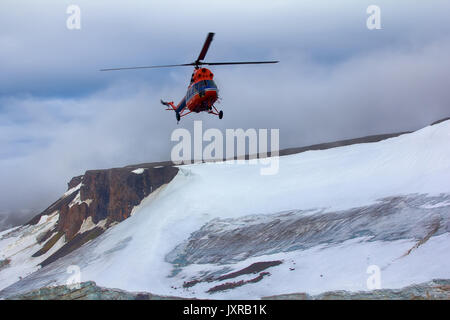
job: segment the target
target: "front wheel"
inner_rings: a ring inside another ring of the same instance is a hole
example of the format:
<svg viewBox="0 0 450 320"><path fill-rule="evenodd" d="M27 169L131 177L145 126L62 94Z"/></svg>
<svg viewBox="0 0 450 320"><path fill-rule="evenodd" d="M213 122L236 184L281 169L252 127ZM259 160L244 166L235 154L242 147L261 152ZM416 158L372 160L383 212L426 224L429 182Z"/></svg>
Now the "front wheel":
<svg viewBox="0 0 450 320"><path fill-rule="evenodd" d="M222 119L223 117L223 113L222 109L219 113L219 119Z"/></svg>
<svg viewBox="0 0 450 320"><path fill-rule="evenodd" d="M181 119L179 112L176 112L176 117L177 121L180 121L180 117Z"/></svg>

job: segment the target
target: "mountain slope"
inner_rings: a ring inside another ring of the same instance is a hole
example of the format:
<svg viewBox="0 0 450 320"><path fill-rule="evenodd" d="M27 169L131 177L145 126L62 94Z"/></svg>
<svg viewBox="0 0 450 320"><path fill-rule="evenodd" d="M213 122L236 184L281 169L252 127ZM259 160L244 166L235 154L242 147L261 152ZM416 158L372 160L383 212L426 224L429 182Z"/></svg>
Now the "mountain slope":
<svg viewBox="0 0 450 320"><path fill-rule="evenodd" d="M374 143L363 143L317 151L311 151L279 157L279 174L260 176L261 164L227 162L180 166L175 178L148 196L133 209L134 214L74 251L48 264L19 281L10 284L3 276L12 267L7 264L0 270L1 298L55 284L64 284L70 276L67 272L68 265L80 266L82 281L93 280L100 286L133 291L146 291L156 295L208 298L257 298L295 292L314 294L336 290L367 291L368 267L374 265L379 267L382 288L398 288L429 281L435 278L450 279L450 271L450 120L414 132ZM5 252L6 242L21 228L0 234L1 252ZM34 228L44 223L41 218Z"/></svg>
<svg viewBox="0 0 450 320"><path fill-rule="evenodd" d="M22 226L0 232L0 289L47 265L77 249L87 242L97 237L110 227L128 218L132 213L133 208L137 205L146 197L161 186L170 182L179 170L167 163L154 163L148 164L103 170L88 170L84 175L75 177L68 183L68 191L59 199L38 215Z"/></svg>

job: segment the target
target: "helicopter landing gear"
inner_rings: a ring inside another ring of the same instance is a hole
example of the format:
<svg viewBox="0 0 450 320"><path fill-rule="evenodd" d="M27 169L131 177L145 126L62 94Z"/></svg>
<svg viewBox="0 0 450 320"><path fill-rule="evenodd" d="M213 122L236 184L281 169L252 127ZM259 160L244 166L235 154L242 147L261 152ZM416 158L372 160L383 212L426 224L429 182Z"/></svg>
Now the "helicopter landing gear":
<svg viewBox="0 0 450 320"><path fill-rule="evenodd" d="M211 107L215 110L209 110L208 113L213 114L219 117L219 119L222 119L223 117L223 112L222 110L218 111L220 110L216 110L218 109L214 106Z"/></svg>

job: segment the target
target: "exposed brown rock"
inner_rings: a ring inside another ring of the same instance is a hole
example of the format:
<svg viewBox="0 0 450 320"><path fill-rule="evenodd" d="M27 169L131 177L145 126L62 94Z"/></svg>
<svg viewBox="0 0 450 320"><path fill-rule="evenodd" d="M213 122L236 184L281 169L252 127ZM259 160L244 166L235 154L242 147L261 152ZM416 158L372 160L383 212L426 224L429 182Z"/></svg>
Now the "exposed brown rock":
<svg viewBox="0 0 450 320"><path fill-rule="evenodd" d="M369 291L363 291L353 292L341 290L325 292L317 295L311 295L302 292L298 293L286 294L263 297L262 300L450 300L450 280L446 279L435 279L426 283L415 284L398 289L380 289Z"/></svg>
<svg viewBox="0 0 450 320"><path fill-rule="evenodd" d="M432 228L426 236L418 241L415 245L406 252L402 257L404 257L410 254L411 252L412 251L416 249L420 246L424 244L426 242L439 230L440 226L440 221L435 221L432 226Z"/></svg>
<svg viewBox="0 0 450 320"><path fill-rule="evenodd" d="M10 264L10 259L3 259L5 260L0 260L0 270L6 267Z"/></svg>
<svg viewBox="0 0 450 320"><path fill-rule="evenodd" d="M39 256L48 251L62 235L65 235L66 245L60 249L41 264L45 265L69 253L88 241L103 233L104 229L97 227L81 235L79 233L80 228L85 220L90 216L94 225L106 219L104 228L108 228L113 222L120 222L129 217L133 208L152 192L161 186L170 182L178 172L177 168L166 162L164 163L151 163L125 167L101 170L90 170L83 175L72 178L68 185L69 190L81 184L80 188L70 194L59 199L41 213L30 220L27 224L37 224L43 215L49 215L56 211L59 211L59 219L55 228L39 236L39 243L46 241L44 247L32 256ZM132 172L139 168L143 168L144 172L137 174ZM57 236L50 237L56 232Z"/></svg>
<svg viewBox="0 0 450 320"><path fill-rule="evenodd" d="M232 273L226 274L216 279L220 281L237 277L246 274L257 273L262 271L268 268L279 265L283 262L281 261L278 260L274 261L270 261L258 262L254 263L247 267L238 271Z"/></svg>
<svg viewBox="0 0 450 320"><path fill-rule="evenodd" d="M183 283L183 287L186 288L192 287L199 283L204 282L208 282L221 281L238 277L242 275L251 274L256 274L268 268L282 264L282 261L278 260L273 261L267 261L257 262L252 264L247 267L237 271L223 275L219 277L208 276L204 278L198 279L194 279ZM244 282L236 286L243 285L247 283L252 282L252 280ZM237 283L228 283L226 285L234 285ZM263 276L267 274L267 272L264 272L259 275L263 274ZM217 291L216 289L212 291Z"/></svg>
<svg viewBox="0 0 450 320"><path fill-rule="evenodd" d="M41 266L45 266L70 253L89 241L94 239L104 232L103 228L97 227L83 233L78 233L72 240L68 242L62 247L44 261L40 263Z"/></svg>
<svg viewBox="0 0 450 320"><path fill-rule="evenodd" d="M128 292L123 290L99 287L94 281L81 282L78 286L73 285L71 286L64 285L60 286L48 287L41 288L27 293L10 297L6 300L183 300L183 298L167 296L160 296L145 292Z"/></svg>
<svg viewBox="0 0 450 320"><path fill-rule="evenodd" d="M337 291L327 292L317 295L311 295L304 293L285 294L265 297L261 300L340 300L344 299L349 300L410 300L450 300L450 280L442 279L437 279L426 283L413 285L399 289L384 289L361 292ZM123 290L99 287L92 281L80 283L79 287L71 287L66 285L51 287L45 287L22 294L6 297L7 300L170 300L187 299L178 297L153 295L147 292L128 292ZM255 282L259 276L255 278Z"/></svg>
<svg viewBox="0 0 450 320"><path fill-rule="evenodd" d="M63 233L61 232L59 232L57 233L47 241L41 249L32 255L32 257L36 257L40 256L44 254L50 250L53 246L63 235Z"/></svg>
<svg viewBox="0 0 450 320"><path fill-rule="evenodd" d="M445 121L450 120L450 117L447 117L436 121L431 124L431 126L441 123Z"/></svg>
<svg viewBox="0 0 450 320"><path fill-rule="evenodd" d="M73 188L79 185L82 181L83 175L81 175L79 176L74 177L69 181L68 186L68 190Z"/></svg>
<svg viewBox="0 0 450 320"><path fill-rule="evenodd" d="M271 274L268 272L262 272L256 277L249 280L242 280L235 282L229 282L215 286L211 288L206 292L210 293L214 293L219 291L223 291L236 288L250 283L255 283L260 281L265 277L263 276L268 276Z"/></svg>

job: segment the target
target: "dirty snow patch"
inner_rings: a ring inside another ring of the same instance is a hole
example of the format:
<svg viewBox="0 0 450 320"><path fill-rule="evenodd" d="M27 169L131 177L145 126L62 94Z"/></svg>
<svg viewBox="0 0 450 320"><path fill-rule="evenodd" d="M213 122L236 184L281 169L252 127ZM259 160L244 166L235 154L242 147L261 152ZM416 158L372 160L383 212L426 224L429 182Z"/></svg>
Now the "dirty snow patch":
<svg viewBox="0 0 450 320"><path fill-rule="evenodd" d="M70 208L75 205L75 204L80 205L83 203L85 203L89 206L92 203L93 199L87 199L83 201L81 201L80 191L78 194L76 196L69 205Z"/></svg>
<svg viewBox="0 0 450 320"><path fill-rule="evenodd" d="M93 229L97 227L101 227L101 228L105 229L105 224L106 226L107 219L102 220L95 224L94 223L91 216L90 216L84 220L80 228L79 232L80 234Z"/></svg>
<svg viewBox="0 0 450 320"><path fill-rule="evenodd" d="M63 198L68 196L72 194L72 193L77 191L81 188L82 184L81 182L80 184L79 184L76 186L70 189L66 192L64 193Z"/></svg>
<svg viewBox="0 0 450 320"><path fill-rule="evenodd" d="M92 229L96 227L92 220L92 216L91 218L90 216L84 220L80 228L79 233L83 233Z"/></svg>

